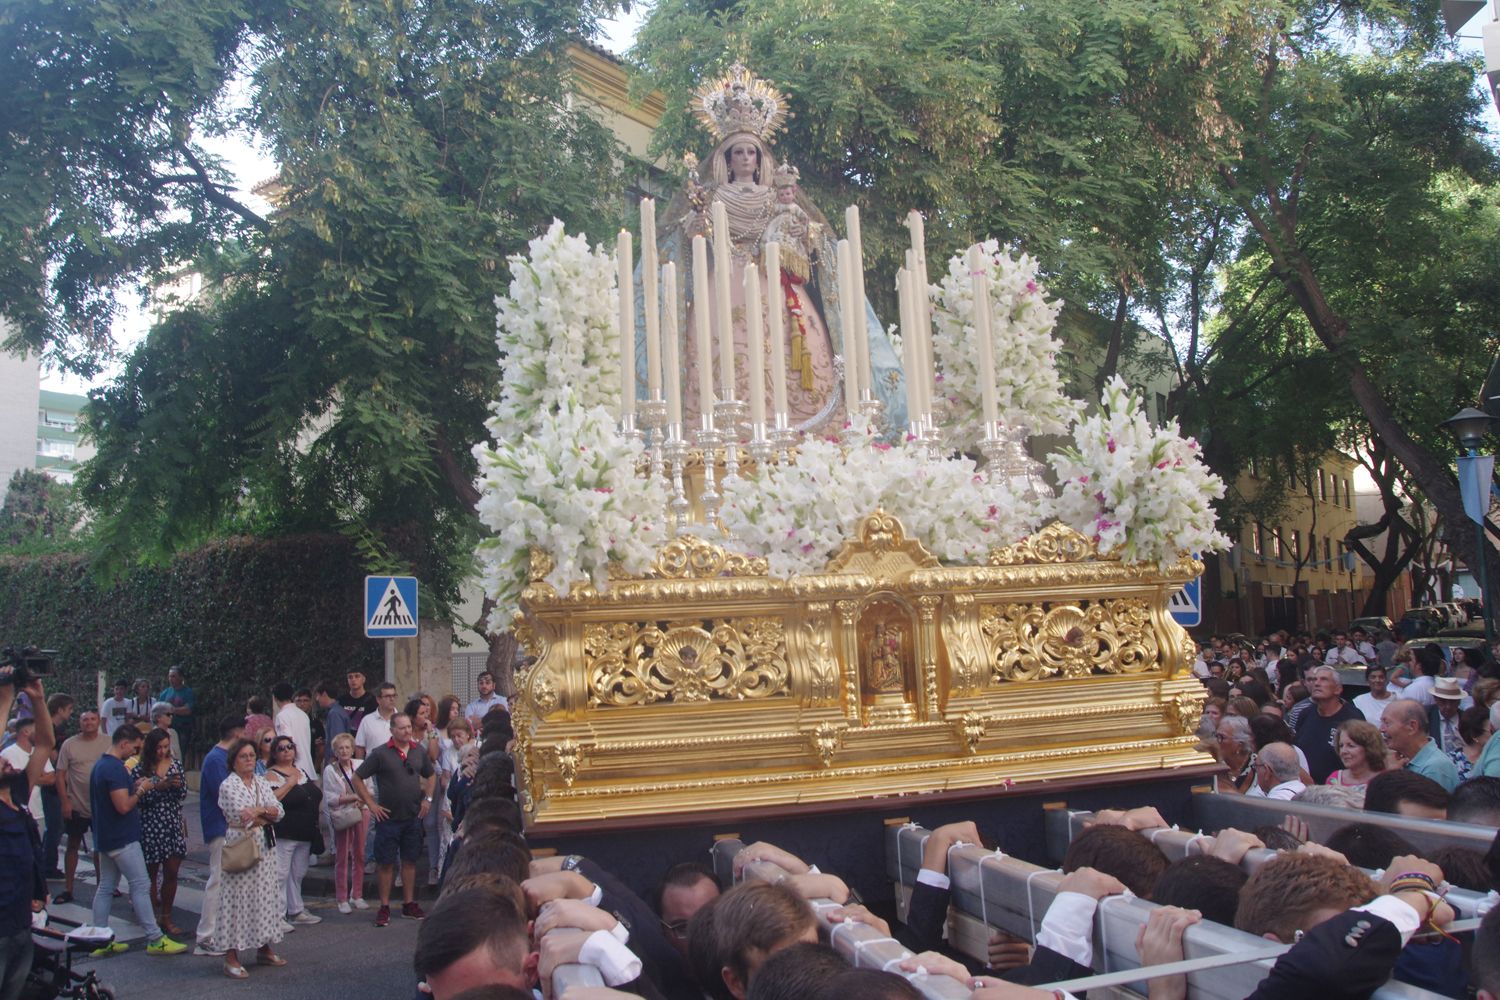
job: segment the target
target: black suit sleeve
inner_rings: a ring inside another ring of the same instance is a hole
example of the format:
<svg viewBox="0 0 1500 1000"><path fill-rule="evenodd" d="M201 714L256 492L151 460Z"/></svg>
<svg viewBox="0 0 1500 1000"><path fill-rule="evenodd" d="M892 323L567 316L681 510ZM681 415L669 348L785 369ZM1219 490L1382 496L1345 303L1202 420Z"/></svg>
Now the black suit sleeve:
<svg viewBox="0 0 1500 1000"><path fill-rule="evenodd" d="M1045 947L1037 947L1033 953L1031 963L1005 972L999 976L1005 981L1028 986L1038 986L1049 983L1069 981L1094 975L1094 970L1082 965L1063 955Z"/></svg>
<svg viewBox="0 0 1500 1000"><path fill-rule="evenodd" d="M658 915L620 880L591 860L583 857L577 865L577 870L603 890L599 908L611 913L624 924L630 935L627 945L643 964L643 976L636 983L622 988L629 992L639 992L641 980L647 981L658 991L653 994L641 993L646 996L663 995L673 998L696 995L692 985L692 976L681 955L666 939L662 932Z"/></svg>
<svg viewBox="0 0 1500 1000"><path fill-rule="evenodd" d="M1328 920L1307 931L1300 942L1277 960L1272 970L1247 1000L1297 1000L1316 996L1321 1000L1338 1000L1368 997L1389 979L1402 947L1401 936L1394 924L1372 913L1350 910Z"/></svg>
<svg viewBox="0 0 1500 1000"><path fill-rule="evenodd" d="M917 882L913 888L907 911L905 933L897 935L904 946L917 953L941 949L951 898L951 890Z"/></svg>

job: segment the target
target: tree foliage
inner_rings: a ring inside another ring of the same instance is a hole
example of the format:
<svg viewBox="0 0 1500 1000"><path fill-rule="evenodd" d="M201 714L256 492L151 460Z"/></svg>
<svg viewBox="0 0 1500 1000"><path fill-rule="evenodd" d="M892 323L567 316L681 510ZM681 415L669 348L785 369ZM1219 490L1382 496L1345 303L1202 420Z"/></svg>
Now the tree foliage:
<svg viewBox="0 0 1500 1000"><path fill-rule="evenodd" d="M80 513L71 488L40 471L29 469L17 469L7 486L4 502L0 507L0 545L15 553L57 551L77 546L79 539L74 535L80 521Z"/></svg>
<svg viewBox="0 0 1500 1000"><path fill-rule="evenodd" d="M53 57L53 83L25 94L26 113L7 134L26 155L6 166L40 179L26 212L9 211L0 274L31 270L32 283L5 300L24 337L88 365L100 345L72 336L91 317L105 316L126 281L190 261L209 278L205 293L165 319L127 359L121 378L95 394L87 413L99 450L79 481L83 497L95 512L103 565L120 568L144 554L159 558L229 529L281 532L336 528L356 542L372 567L415 569L441 607L454 596L475 536L472 456L497 377L493 300L509 280L504 259L555 216L585 232L613 221L616 150L608 130L572 102L565 47L590 32L605 3L508 0L282 0L253 4L174 0L153 4L57 5L29 0L8 7L19 30L0 80ZM200 148L204 138L231 127L258 138L277 160L273 211L260 217L228 193ZM114 266L91 272L86 295L61 281L89 259L76 213L93 208L92 239ZM7 237L26 228L26 218L51 220L60 237L26 255ZM65 52L68 37L98 42Z"/></svg>

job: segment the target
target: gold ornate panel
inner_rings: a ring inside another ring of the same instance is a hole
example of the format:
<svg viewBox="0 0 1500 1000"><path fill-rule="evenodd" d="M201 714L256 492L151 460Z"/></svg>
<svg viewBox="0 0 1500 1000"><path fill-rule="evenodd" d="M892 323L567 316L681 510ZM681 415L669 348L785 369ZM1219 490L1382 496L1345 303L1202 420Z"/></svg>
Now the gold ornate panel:
<svg viewBox="0 0 1500 1000"><path fill-rule="evenodd" d="M1201 710L1202 688L1187 672L1186 635L1166 614L1169 595L1202 568L1187 557L1164 570L1101 559L1088 539L1055 524L1017 546L994 550L987 566L943 567L888 514L877 511L821 574L785 579L771 576L763 561L696 537L664 544L646 577L612 578L606 591L577 586L564 596L537 579L524 593L517 631L538 662L518 678L515 718L523 803L533 824L756 807L1168 768L1206 762L1191 736Z"/></svg>

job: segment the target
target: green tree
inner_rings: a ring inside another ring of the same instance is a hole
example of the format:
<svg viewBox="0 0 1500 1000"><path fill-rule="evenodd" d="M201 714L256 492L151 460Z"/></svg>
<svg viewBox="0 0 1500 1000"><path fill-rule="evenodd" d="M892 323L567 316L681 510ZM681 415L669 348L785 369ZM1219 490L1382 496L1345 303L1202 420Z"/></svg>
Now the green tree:
<svg viewBox="0 0 1500 1000"><path fill-rule="evenodd" d="M13 552L55 551L72 547L76 544L75 531L80 523L80 513L70 487L37 470L20 469L15 472L7 486L4 502L0 509L0 543Z"/></svg>
<svg viewBox="0 0 1500 1000"><path fill-rule="evenodd" d="M337 527L358 542L372 567L414 569L442 609L456 594L477 530L472 456L497 379L493 300L509 280L505 259L555 216L574 229L601 231L613 220L617 152L609 132L571 98L566 45L591 33L605 2L526 3L519 0L287 0L249 5L193 0L140 4L59 5L32 0L7 6L0 80L10 84L5 188L35 187L0 216L0 279L9 281L4 308L26 340L83 369L97 362L103 343L76 333L100 327L126 284L191 260L209 277L207 292L153 329L113 384L95 394L87 412L99 450L79 480L83 497L96 514L101 564L120 568L144 553L157 559L228 529L248 528L267 533ZM261 216L241 203L202 146L204 138L231 128L258 138L276 159L275 211ZM231 85L248 91L237 107Z"/></svg>

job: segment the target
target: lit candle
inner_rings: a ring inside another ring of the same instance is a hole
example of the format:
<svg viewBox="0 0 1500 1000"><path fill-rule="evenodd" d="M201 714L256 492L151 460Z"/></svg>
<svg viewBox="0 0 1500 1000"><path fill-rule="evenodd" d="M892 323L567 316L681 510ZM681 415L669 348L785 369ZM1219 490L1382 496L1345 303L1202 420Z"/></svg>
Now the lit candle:
<svg viewBox="0 0 1500 1000"><path fill-rule="evenodd" d="M916 370L912 293L910 272L904 267L898 270L897 284L899 320L902 333L903 366L905 371L905 384L908 420L915 421L920 411L920 392Z"/></svg>
<svg viewBox="0 0 1500 1000"><path fill-rule="evenodd" d="M705 418L705 426L712 428L714 402L712 353L710 281L706 238L701 234L693 237L692 246L694 313L694 328L700 417Z"/></svg>
<svg viewBox="0 0 1500 1000"><path fill-rule="evenodd" d="M837 245L838 288L841 307L841 324L845 367L844 388L847 414L851 417L857 412L856 408L859 398L857 348L854 344L853 325L851 314L853 294L852 265L848 240L840 240Z"/></svg>
<svg viewBox="0 0 1500 1000"><path fill-rule="evenodd" d="M664 348L667 411L669 424L680 426L682 420L678 330L677 325L677 313L675 308L676 294L675 264L669 261L661 267L661 277L664 297L669 306L665 313L664 331L665 335Z"/></svg>
<svg viewBox="0 0 1500 1000"><path fill-rule="evenodd" d="M654 199L644 197L640 203L642 243L643 300L646 332L647 380L648 396L653 400L661 400L661 354L660 321L658 298L658 270Z"/></svg>
<svg viewBox="0 0 1500 1000"><path fill-rule="evenodd" d="M872 390L869 354L869 332L865 306L867 299L865 291L864 270L859 210L854 204L846 208L846 227L851 250L851 264L855 304L853 314L855 318L854 337L857 347L859 385L862 392L868 393Z"/></svg>
<svg viewBox="0 0 1500 1000"><path fill-rule="evenodd" d="M786 342L784 326L785 309L780 270L780 243L772 242L766 246L765 259L769 305L769 333L771 344L773 411L777 417L788 413L786 375Z"/></svg>
<svg viewBox="0 0 1500 1000"><path fill-rule="evenodd" d="M764 330L761 310L760 273L758 268L748 265L744 270L744 292L748 331L749 369L749 405L750 419L753 426L764 426L765 420Z"/></svg>
<svg viewBox="0 0 1500 1000"><path fill-rule="evenodd" d="M712 217L714 244L715 290L715 318L718 334L720 357L720 399L729 403L735 400L734 341L731 317L731 258L730 235L727 212L723 203L715 200L712 207Z"/></svg>
<svg viewBox="0 0 1500 1000"><path fill-rule="evenodd" d="M988 275L982 266L982 256L980 248L977 244L969 248L967 259L971 282L973 302L973 318L978 349L978 374L981 391L983 416L986 436L990 434L990 428L998 419L992 332L988 283Z"/></svg>
<svg viewBox="0 0 1500 1000"><path fill-rule="evenodd" d="M617 244L618 325L620 341L621 365L621 385L622 395L620 413L622 422L635 414L636 386L634 324L633 249L631 233L622 229L618 235Z"/></svg>

